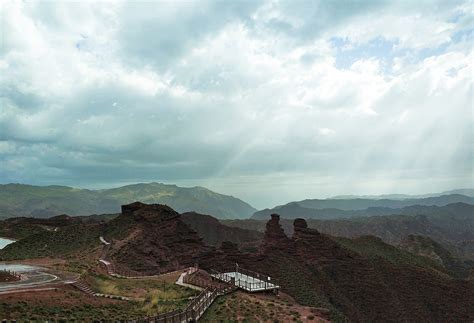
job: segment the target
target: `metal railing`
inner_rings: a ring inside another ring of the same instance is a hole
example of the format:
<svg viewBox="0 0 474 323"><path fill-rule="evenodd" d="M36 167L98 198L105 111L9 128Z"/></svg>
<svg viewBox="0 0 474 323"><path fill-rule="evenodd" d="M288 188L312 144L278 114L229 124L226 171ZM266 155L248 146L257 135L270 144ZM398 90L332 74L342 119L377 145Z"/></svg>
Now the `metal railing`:
<svg viewBox="0 0 474 323"><path fill-rule="evenodd" d="M251 282L245 279L237 279L236 282L236 286L238 286L244 289L252 292L253 291L259 291L275 289L279 288L279 286L269 282L265 281L255 282Z"/></svg>
<svg viewBox="0 0 474 323"><path fill-rule="evenodd" d="M187 322L195 322L199 320L199 319L213 302L218 295L217 290L205 289L195 298L188 304L184 310L177 310L161 314L153 317L149 317L145 319L145 322L154 323L164 323Z"/></svg>
<svg viewBox="0 0 474 323"><path fill-rule="evenodd" d="M228 282L218 279L217 279L208 273L205 273L206 277L205 278L201 276L197 273L197 269L192 272L188 272L188 274L183 277L183 282L192 285L212 290L213 289L217 291L221 295L225 295L231 292L236 290L238 287L230 281Z"/></svg>
<svg viewBox="0 0 474 323"><path fill-rule="evenodd" d="M220 270L211 269L211 275L215 278L220 280L226 282L233 284L236 286L251 292L256 291L270 290L275 289L279 289L279 285L277 281L269 276L268 275L245 269L236 264L235 267L233 266L225 268L221 268Z"/></svg>

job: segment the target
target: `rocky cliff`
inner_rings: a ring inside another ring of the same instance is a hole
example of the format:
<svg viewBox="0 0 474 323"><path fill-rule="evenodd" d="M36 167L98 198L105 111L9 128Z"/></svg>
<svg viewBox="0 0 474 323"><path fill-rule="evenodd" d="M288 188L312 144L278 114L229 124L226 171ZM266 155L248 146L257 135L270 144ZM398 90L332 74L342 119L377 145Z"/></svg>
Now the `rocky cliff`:
<svg viewBox="0 0 474 323"><path fill-rule="evenodd" d="M127 228L122 236L115 234L120 238L113 240L110 258L118 269L143 274L157 274L193 265L200 256L213 249L206 246L196 232L181 220L181 215L166 205L154 204L149 205L138 202L122 206L122 214L110 222L110 228Z"/></svg>

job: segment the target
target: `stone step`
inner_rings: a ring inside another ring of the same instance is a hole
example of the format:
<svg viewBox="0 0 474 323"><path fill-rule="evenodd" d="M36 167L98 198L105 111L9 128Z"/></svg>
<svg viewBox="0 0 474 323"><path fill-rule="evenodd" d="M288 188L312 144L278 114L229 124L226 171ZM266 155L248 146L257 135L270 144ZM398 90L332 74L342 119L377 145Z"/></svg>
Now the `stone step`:
<svg viewBox="0 0 474 323"><path fill-rule="evenodd" d="M72 285L80 290L85 293L90 295L94 295L94 293L85 283L78 281L77 281L72 284Z"/></svg>

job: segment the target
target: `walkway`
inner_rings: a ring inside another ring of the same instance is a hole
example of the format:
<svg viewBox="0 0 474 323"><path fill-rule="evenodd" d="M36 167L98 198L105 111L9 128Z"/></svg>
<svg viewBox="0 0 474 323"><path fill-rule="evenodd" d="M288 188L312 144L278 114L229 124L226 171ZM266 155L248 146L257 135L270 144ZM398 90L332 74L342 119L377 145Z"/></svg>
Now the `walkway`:
<svg viewBox="0 0 474 323"><path fill-rule="evenodd" d="M164 277L164 276L180 272L180 275L176 282L177 285L202 291L201 293L190 302L184 310L178 310L164 313L154 317L150 317L142 319L140 321L157 323L178 322L182 323L193 322L197 322L203 314L213 302L217 296L222 295L217 290L208 288L203 288L185 282L186 278L193 274L197 271L197 268L191 267L158 275L146 276L124 276L116 273L113 263L107 260L108 254L111 247L111 243L107 241L101 236L100 240L103 245L102 252L99 261L106 266L109 276L131 279ZM75 286L84 292L96 296L104 296L104 295L93 293L87 285L78 281Z"/></svg>
<svg viewBox="0 0 474 323"><path fill-rule="evenodd" d="M204 288L184 282L187 275L190 275L195 272L196 269L192 267L191 266L188 270L181 273L177 281L176 282L177 285L193 289L201 291L205 289Z"/></svg>

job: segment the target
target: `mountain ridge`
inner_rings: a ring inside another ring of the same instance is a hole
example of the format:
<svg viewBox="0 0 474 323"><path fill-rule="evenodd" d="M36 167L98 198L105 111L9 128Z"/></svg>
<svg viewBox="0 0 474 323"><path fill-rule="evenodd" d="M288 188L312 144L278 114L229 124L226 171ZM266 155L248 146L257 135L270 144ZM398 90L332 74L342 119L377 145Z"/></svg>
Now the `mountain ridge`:
<svg viewBox="0 0 474 323"><path fill-rule="evenodd" d="M355 199L359 198L366 199L403 199L420 198L435 197L444 195L459 194L471 197L474 197L474 188L465 188L463 189L456 189L444 191L439 193L419 194L395 194L397 193L392 194L370 195L371 194L365 195L351 195L353 194L345 195L336 195L327 199Z"/></svg>
<svg viewBox="0 0 474 323"><path fill-rule="evenodd" d="M180 187L175 185L152 182L132 184L114 188L97 190L83 189L60 185L38 186L23 184L0 184L0 217L6 218L10 217L29 216L43 218L61 214L78 215L83 215L113 213L119 213L121 205L137 201L145 203L158 203L170 205L179 212L195 212L214 215L218 218L246 218L256 211L251 205L235 197L217 193L202 187Z"/></svg>
<svg viewBox="0 0 474 323"><path fill-rule="evenodd" d="M266 209L255 212L251 218L254 219L266 219L273 213L278 213L284 218L288 218L293 219L297 217L319 219L326 219L349 218L357 216L385 215L396 214L400 214L400 209L409 208L440 207L455 203L464 203L474 205L474 198L467 196L458 194L442 195L442 196L417 199L398 200L382 199L316 199L291 202L284 205L277 206L271 209Z"/></svg>

